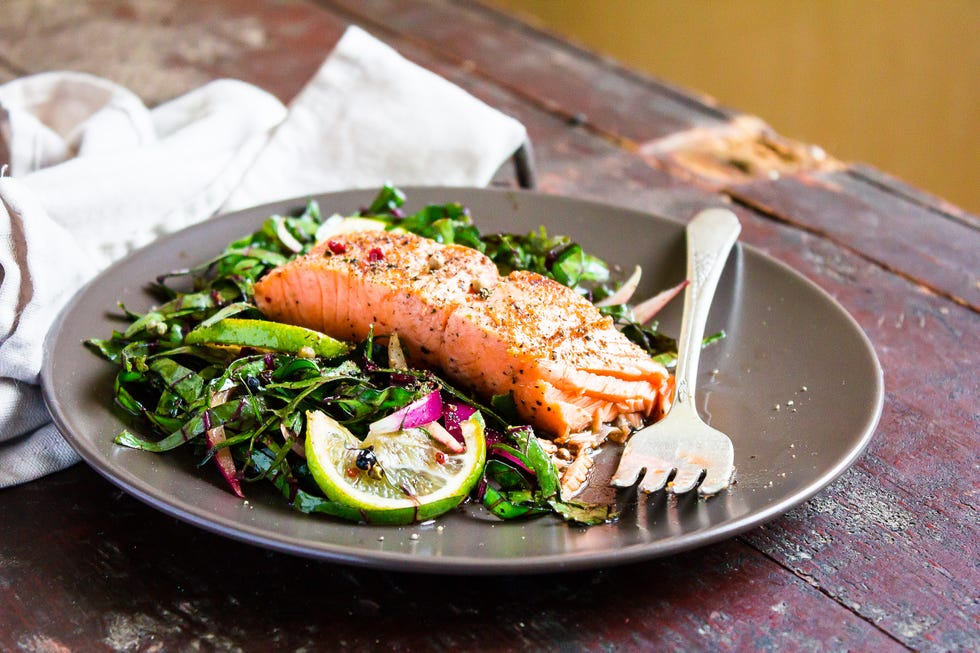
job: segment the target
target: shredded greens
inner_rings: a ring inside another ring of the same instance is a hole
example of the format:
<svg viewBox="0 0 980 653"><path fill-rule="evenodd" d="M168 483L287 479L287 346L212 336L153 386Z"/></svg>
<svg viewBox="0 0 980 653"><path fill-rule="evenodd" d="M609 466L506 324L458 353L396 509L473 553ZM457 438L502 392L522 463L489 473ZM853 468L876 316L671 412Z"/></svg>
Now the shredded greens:
<svg viewBox="0 0 980 653"><path fill-rule="evenodd" d="M127 429L115 437L118 444L151 452L165 452L190 444L202 466L214 460L232 491L242 496L241 485L267 480L295 510L352 518L350 507L328 500L313 480L302 451L306 410L323 410L362 438L370 423L438 389L448 401L481 410L487 424L488 463L473 497L502 520L552 513L575 523L595 524L616 518L611 507L562 500L556 469L529 426L514 422L509 397L496 397L489 406L479 404L430 371L393 368L382 336L351 344L314 338L294 327L266 322L253 303L253 285L264 273L311 249L326 221L314 201L298 216L271 215L255 232L229 244L218 256L197 267L163 274L151 286L161 305L141 315L120 306L129 325L105 338L85 342L93 351L119 367L114 386L116 405L139 424L139 433ZM504 275L513 270L535 270L597 301L616 289L609 266L565 237L548 235L544 229L526 234L481 234L465 208L458 204L430 205L413 214L403 213L404 194L387 185L359 215L445 243L466 245L489 255ZM604 308L629 338L670 365L676 344L653 327L636 324L628 304Z"/></svg>

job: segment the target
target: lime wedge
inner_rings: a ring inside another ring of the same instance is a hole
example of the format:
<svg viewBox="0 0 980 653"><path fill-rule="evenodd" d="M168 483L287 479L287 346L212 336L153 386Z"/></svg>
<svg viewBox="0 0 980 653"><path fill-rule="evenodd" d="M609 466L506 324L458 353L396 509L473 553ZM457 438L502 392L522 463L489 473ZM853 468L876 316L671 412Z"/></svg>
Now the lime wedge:
<svg viewBox="0 0 980 653"><path fill-rule="evenodd" d="M387 433L371 433L362 442L342 425L323 412L308 412L305 450L309 467L316 482L329 499L356 509L362 521L375 524L401 525L431 519L452 509L464 500L481 476L486 456L483 418L478 412L461 424L465 447L463 452L455 453L427 433L424 426Z"/></svg>
<svg viewBox="0 0 980 653"><path fill-rule="evenodd" d="M200 345L212 345L238 347L249 347L302 355L307 351L312 356L332 357L348 352L348 344L317 331L298 326L263 320L251 319L226 318L210 325L198 327L187 333L184 340L185 344Z"/></svg>

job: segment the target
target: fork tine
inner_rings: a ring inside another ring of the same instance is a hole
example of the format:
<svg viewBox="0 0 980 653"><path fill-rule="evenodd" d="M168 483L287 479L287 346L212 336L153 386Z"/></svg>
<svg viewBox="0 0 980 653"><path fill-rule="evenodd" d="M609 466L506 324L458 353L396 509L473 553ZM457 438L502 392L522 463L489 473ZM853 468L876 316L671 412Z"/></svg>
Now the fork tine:
<svg viewBox="0 0 980 653"><path fill-rule="evenodd" d="M733 475L733 468L729 465L721 465L708 469L705 477L698 489L700 495L711 495L716 494L729 486Z"/></svg>
<svg viewBox="0 0 980 653"><path fill-rule="evenodd" d="M650 493L657 492L665 487L670 476L673 471L672 467L661 464L656 467L648 467L645 474L639 484L638 488L641 492Z"/></svg>
<svg viewBox="0 0 980 653"><path fill-rule="evenodd" d="M691 463L679 463L677 472L668 488L669 491L675 494L682 494L691 491L698 483L704 471L704 467Z"/></svg>
<svg viewBox="0 0 980 653"><path fill-rule="evenodd" d="M643 466L639 463L635 457L628 456L624 453L622 457L615 473L610 481L610 485L621 488L630 487L636 483L640 475L644 470Z"/></svg>
<svg viewBox="0 0 980 653"><path fill-rule="evenodd" d="M632 439L628 441L622 454L617 470L610 481L610 485L623 488L633 486L643 474L638 488L641 492L654 492L663 488L674 469L673 463L663 459L658 453L652 453L644 450L644 445L649 445L650 434L642 432L635 433Z"/></svg>

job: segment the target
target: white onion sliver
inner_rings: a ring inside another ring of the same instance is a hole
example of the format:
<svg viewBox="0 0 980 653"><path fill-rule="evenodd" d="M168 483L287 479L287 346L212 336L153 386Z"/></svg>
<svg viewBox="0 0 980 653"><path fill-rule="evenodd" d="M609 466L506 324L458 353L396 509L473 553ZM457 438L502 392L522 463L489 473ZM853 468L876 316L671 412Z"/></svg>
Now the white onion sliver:
<svg viewBox="0 0 980 653"><path fill-rule="evenodd" d="M303 246L288 230L285 225L285 219L281 216L275 216L274 220L276 227L276 234L283 245L295 253L301 252Z"/></svg>
<svg viewBox="0 0 980 653"><path fill-rule="evenodd" d="M428 435L448 449L451 453L462 453L466 450L464 444L457 440L450 432L437 422L434 421L430 423L418 427L425 431Z"/></svg>
<svg viewBox="0 0 980 653"><path fill-rule="evenodd" d="M405 370L409 370L408 365L397 334L395 331L389 338L388 347L389 365L392 369Z"/></svg>

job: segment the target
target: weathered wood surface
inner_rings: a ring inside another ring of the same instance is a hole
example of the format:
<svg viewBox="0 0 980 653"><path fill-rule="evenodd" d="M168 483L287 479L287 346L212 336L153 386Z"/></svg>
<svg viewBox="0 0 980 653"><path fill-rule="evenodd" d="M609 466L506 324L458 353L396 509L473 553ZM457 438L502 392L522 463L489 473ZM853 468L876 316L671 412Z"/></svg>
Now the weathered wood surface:
<svg viewBox="0 0 980 653"><path fill-rule="evenodd" d="M730 203L743 221L742 239L788 264L828 291L851 313L873 341L885 371L886 401L879 429L867 452L840 480L809 502L762 528L720 544L672 558L599 571L534 577L464 579L396 574L311 562L234 543L165 517L115 489L83 465L0 495L0 650L374 649L417 650L499 649L558 650L976 650L980 647L978 597L978 371L980 367L980 288L977 278L980 232L978 219L881 173L776 135L761 122L698 95L632 73L478 5L410 0L255 2L56 2L9 0L0 4L0 81L43 70L79 69L115 79L155 104L222 75L259 84L287 102L303 86L348 24L357 23L417 61L523 121L534 140L539 188L545 192L601 199L686 221L701 206ZM498 183L513 183L512 171L501 170Z"/></svg>

